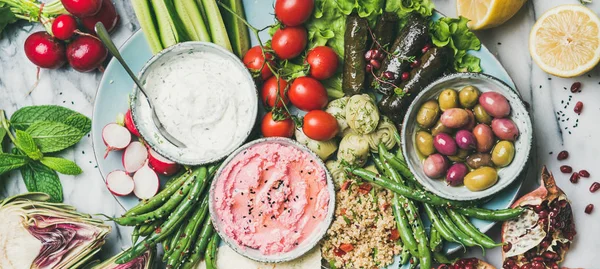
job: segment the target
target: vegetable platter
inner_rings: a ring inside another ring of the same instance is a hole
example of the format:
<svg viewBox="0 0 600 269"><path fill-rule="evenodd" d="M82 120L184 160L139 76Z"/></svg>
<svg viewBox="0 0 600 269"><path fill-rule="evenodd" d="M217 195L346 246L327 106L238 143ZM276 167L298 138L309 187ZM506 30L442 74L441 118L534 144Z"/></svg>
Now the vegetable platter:
<svg viewBox="0 0 600 269"><path fill-rule="evenodd" d="M106 152L105 142L102 135L104 127L115 121L115 116L128 110L130 95L132 91L133 82L122 67L115 61L111 61L108 65L99 86L94 107L92 126L92 136L95 155L98 162L98 167L102 175L106 179L109 173L113 171L123 169L122 152L111 152L105 156ZM161 41L156 42L151 47L147 40L156 40L156 37L146 38L144 31L138 31L127 40L120 50L126 61L135 73L140 71L145 64L159 48ZM247 21L253 26L259 29L273 24L274 20L273 13L273 3L266 1L243 0ZM510 88L515 89L515 85L505 70L484 45L479 51L472 51L468 53L480 59L479 65L483 73L493 76L507 84ZM486 201L481 207L489 209L504 209L509 207L515 199L522 182L523 173L519 179L509 186ZM125 210L133 208L139 203L138 199L132 196L114 196ZM475 219L470 219L471 223L482 232L487 232L496 222ZM461 249L459 244L445 244L444 249L445 253L451 253ZM399 255L394 262L386 268L397 268L401 267ZM444 17L441 13L434 12L431 20L438 20ZM268 40L268 32L264 30L261 34L261 40ZM250 35L252 45L260 44L255 36ZM305 114L292 107L291 112L295 114ZM168 177L161 177L161 184L165 184ZM429 227L429 223L424 223L425 227ZM411 265L405 264L406 269Z"/></svg>

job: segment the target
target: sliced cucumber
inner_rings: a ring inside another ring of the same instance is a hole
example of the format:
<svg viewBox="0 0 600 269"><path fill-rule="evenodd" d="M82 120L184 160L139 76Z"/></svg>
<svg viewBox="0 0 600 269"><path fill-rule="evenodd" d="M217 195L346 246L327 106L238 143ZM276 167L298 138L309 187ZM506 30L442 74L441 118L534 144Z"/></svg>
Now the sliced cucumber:
<svg viewBox="0 0 600 269"><path fill-rule="evenodd" d="M221 7L221 12L232 48L234 53L241 58L249 50L250 46L248 27L238 18L233 14ZM232 10L240 17L245 19L245 14L243 5L242 0L225 0L221 2L228 6Z"/></svg>

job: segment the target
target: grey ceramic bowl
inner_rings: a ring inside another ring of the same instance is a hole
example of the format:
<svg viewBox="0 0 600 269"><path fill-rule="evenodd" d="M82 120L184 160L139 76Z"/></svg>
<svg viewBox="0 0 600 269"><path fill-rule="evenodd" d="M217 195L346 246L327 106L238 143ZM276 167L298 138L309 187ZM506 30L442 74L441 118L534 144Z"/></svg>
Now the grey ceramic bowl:
<svg viewBox="0 0 600 269"><path fill-rule="evenodd" d="M210 188L209 201L209 209L211 220L216 231L226 244L239 254L256 261L268 263L276 263L290 261L300 257L314 248L325 235L327 230L332 223L335 210L335 190L331 175L322 161L315 153L303 145L292 139L276 137L270 138L261 138L247 143L238 149L226 159L216 173ZM264 255L259 250L252 248L240 246L223 231L221 223L215 212L214 193L219 178L225 167L238 155L250 147L264 143L276 143L297 148L309 154L319 165L325 171L327 184L327 189L329 193L329 200L328 211L324 220L311 235L295 248L288 252L271 255Z"/></svg>
<svg viewBox="0 0 600 269"><path fill-rule="evenodd" d="M406 156L408 165L418 181L428 190L441 197L454 200L474 200L491 196L508 186L519 176L525 167L530 154L532 143L532 123L528 112L518 93L503 82L496 78L485 74L477 73L457 73L439 79L425 88L413 101L404 119L402 130L402 149ZM443 89L450 88L458 90L467 85L475 86L482 92L494 91L506 96L511 106L511 113L508 117L513 120L521 133L515 142L515 156L511 164L498 170L498 180L496 184L485 190L474 192L463 186L448 186L444 179L431 179L424 174L422 167L422 161L417 151L415 141L415 135L419 128L416 122L416 115L422 104L429 100L436 99Z"/></svg>
<svg viewBox="0 0 600 269"><path fill-rule="evenodd" d="M144 66L139 73L138 77L143 84L149 72L152 68L161 64L176 56L191 52L189 51L210 53L219 56L225 61L231 61L244 75L244 82L253 91L250 95L252 99L246 101L253 105L250 114L256 115L244 126L238 126L244 130L244 136L234 142L222 152L212 153L207 157L208 154L201 148L187 148L181 149L168 142L158 131L151 118L151 113L148 103L141 93L136 85L134 85L130 103L133 121L144 140L153 150L171 160L184 165L200 165L214 162L224 158L230 154L245 142L253 129L258 113L258 93L253 79L250 73L238 57L229 51L215 44L206 42L183 42L170 47L153 56ZM195 153L198 157L192 157L185 153L190 151Z"/></svg>

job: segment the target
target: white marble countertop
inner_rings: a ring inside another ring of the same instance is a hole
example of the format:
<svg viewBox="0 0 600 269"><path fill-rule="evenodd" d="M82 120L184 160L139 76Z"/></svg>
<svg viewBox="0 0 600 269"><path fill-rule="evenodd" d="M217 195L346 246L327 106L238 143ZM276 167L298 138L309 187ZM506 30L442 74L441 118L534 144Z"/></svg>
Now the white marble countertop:
<svg viewBox="0 0 600 269"><path fill-rule="evenodd" d="M526 101L531 105L536 141L533 150L535 174L525 182L522 192L528 192L538 185L538 175L542 165L547 165L555 174L558 184L571 199L578 231L574 244L563 266L575 268L600 268L600 263L595 261L600 250L600 193L592 194L587 190L593 181L600 181L600 167L596 158L600 148L600 132L600 127L595 127L600 117L600 73L598 67L582 77L571 79L558 78L545 74L531 60L528 49L529 33L537 17L550 8L562 4L579 4L579 0L530 0L515 17L503 25L493 29L477 32L483 43L493 52L506 68ZM102 73L98 72L82 74L68 68L41 71L39 84L28 97L27 93L36 80L36 67L27 60L23 50L23 43L30 32L42 28L25 23L18 23L7 28L0 40L0 107L10 114L22 106L46 104L57 104L76 110L91 117L96 90ZM85 172L77 177L61 175L66 203L74 205L81 211L91 213L101 213L111 216L122 214L122 210L105 187L93 157L91 140L88 136L72 149L63 153L64 157L75 160ZM116 44L121 44L139 27L129 1L115 1L122 21L113 36ZM103 256L113 255L130 244L130 230L114 227L102 252ZM0 198L27 191L17 172L0 182ZM569 183L569 175L560 173L558 168L562 164L572 165L575 170L586 169L591 173L591 178L582 180L577 184ZM434 0L439 11L450 16L456 16L455 0ZM484 259L497 266L501 266L501 249L497 248L486 252ZM563 149L571 153L568 160L560 163L556 160L556 154ZM576 80L582 83L582 93L572 94L568 89ZM582 100L585 106L580 116L573 113L573 104ZM590 203L595 204L596 210L590 215L584 214L584 207ZM600 14L600 2L594 1L589 7ZM497 224L490 234L499 241L499 228ZM466 256L481 255L481 250L471 249ZM557 113L566 114L557 119Z"/></svg>

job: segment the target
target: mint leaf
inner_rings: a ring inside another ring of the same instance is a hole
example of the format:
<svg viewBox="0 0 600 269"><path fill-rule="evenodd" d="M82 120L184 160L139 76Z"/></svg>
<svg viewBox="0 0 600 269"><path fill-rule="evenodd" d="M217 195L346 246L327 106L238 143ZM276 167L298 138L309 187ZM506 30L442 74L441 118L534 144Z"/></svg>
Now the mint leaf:
<svg viewBox="0 0 600 269"><path fill-rule="evenodd" d="M21 173L28 191L31 192L42 192L46 193L51 196L50 202L63 202L63 195L62 186L60 182L59 178L56 172L38 162L33 162L28 165L21 168Z"/></svg>
<svg viewBox="0 0 600 269"><path fill-rule="evenodd" d="M13 12L9 9L11 8L7 6L5 6L4 7L2 3L0 3L0 34L1 34L4 28L9 24L13 23L17 21L17 19Z"/></svg>
<svg viewBox="0 0 600 269"><path fill-rule="evenodd" d="M4 153L0 153L0 175L1 175L12 170L19 168L25 165L28 161L26 157L13 154Z"/></svg>
<svg viewBox="0 0 600 269"><path fill-rule="evenodd" d="M79 129L75 127L64 124L65 123L42 121L33 124L25 131L30 134L43 153L56 152L67 148L77 143L86 134Z"/></svg>
<svg viewBox="0 0 600 269"><path fill-rule="evenodd" d="M32 106L24 107L18 110L11 116L10 121L12 127L16 129L26 130L28 128L33 124L37 122L47 121L64 123L70 116L75 115L83 115L77 112L67 108L59 106L53 105L42 105L40 106Z"/></svg>
<svg viewBox="0 0 600 269"><path fill-rule="evenodd" d="M33 138L29 134L25 132L20 130L16 130L16 139L15 143L16 147L20 149L22 151L30 158L34 160L38 160L42 158L43 156L42 152L40 150L37 146Z"/></svg>
<svg viewBox="0 0 600 269"><path fill-rule="evenodd" d="M61 158L55 157L44 157L42 158L41 158L40 162L46 166L58 172L59 173L69 175L77 175L82 173L82 171L80 167L75 163L69 160Z"/></svg>
<svg viewBox="0 0 600 269"><path fill-rule="evenodd" d="M79 129L80 130L85 134L89 133L91 130L91 120L87 117L81 114L75 114L70 116L63 122L66 124Z"/></svg>

